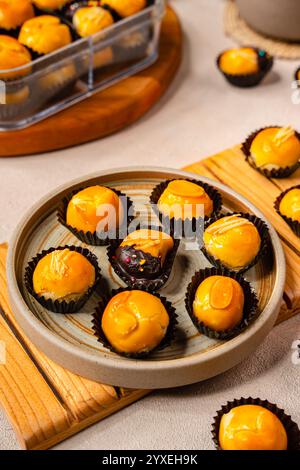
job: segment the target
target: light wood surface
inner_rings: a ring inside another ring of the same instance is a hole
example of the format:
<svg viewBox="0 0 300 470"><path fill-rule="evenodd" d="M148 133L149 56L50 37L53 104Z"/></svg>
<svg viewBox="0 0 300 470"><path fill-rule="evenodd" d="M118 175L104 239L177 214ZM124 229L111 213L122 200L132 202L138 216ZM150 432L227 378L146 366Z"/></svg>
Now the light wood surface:
<svg viewBox="0 0 300 470"><path fill-rule="evenodd" d="M77 432L130 404L148 393L144 390L127 390L99 384L80 377L64 369L39 352L31 342L25 337L15 321L13 314L9 306L5 273L6 245L0 245L0 339L6 344L6 363L0 366L0 402L8 416L17 434L22 448L27 449L46 449Z"/></svg>
<svg viewBox="0 0 300 470"><path fill-rule="evenodd" d="M239 146L232 148L198 163L193 164L185 168L185 169L216 180L229 186L252 202L257 208L261 210L269 221L277 231L281 239L286 256L287 268L287 277L284 298L278 321L283 321L291 317L300 312L300 239L296 236L285 222L276 212L273 206L275 200L282 191L297 184L300 184L300 171L286 179L269 180L255 170L245 161L244 156Z"/></svg>
<svg viewBox="0 0 300 470"><path fill-rule="evenodd" d="M157 101L170 85L180 65L181 57L182 35L179 20L174 11L169 6L162 24L159 58L154 65L136 75L122 81L111 87L96 94L90 98L28 128L17 131L0 133L0 157L8 157L46 152L73 146L104 137L117 131L131 124L145 114Z"/></svg>

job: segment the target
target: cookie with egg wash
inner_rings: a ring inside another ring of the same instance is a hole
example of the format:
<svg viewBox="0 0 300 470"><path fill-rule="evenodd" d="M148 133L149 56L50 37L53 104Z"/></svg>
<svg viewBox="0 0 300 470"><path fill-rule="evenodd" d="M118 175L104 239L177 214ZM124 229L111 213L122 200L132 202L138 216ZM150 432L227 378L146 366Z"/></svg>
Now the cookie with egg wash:
<svg viewBox="0 0 300 470"><path fill-rule="evenodd" d="M214 419L212 427L212 435L216 450L269 450L273 451L296 450L300 450L300 434L298 426L285 411L267 400L263 400L259 398L248 397L234 400L229 402L220 409Z"/></svg>
<svg viewBox="0 0 300 470"><path fill-rule="evenodd" d="M100 185L95 185L73 191L65 196L59 205L57 214L59 222L75 235L78 239L87 244L97 246L103 246L108 244L109 239L118 239L122 230L126 228L132 219L132 201L124 194L117 190Z"/></svg>
<svg viewBox="0 0 300 470"><path fill-rule="evenodd" d="M99 283L101 276L96 256L88 250L84 248L72 246L64 246L43 251L34 257L28 264L25 271L25 285L29 293L45 308L56 313L76 313L82 308L95 290Z"/></svg>
<svg viewBox="0 0 300 470"><path fill-rule="evenodd" d="M138 289L125 288L113 291L108 300L101 299L93 317L93 328L98 341L111 351L123 356L130 358L142 359L145 358L155 351L163 349L170 345L174 337L177 320L175 309L169 301L165 298L156 293L154 294Z"/></svg>
<svg viewBox="0 0 300 470"><path fill-rule="evenodd" d="M245 88L257 86L264 78L271 69L273 65L273 59L266 51L251 47L241 47L239 48L235 48L224 51L217 57L217 66L226 79L230 84L241 88Z"/></svg>
<svg viewBox="0 0 300 470"><path fill-rule="evenodd" d="M165 181L157 185L153 190L150 196L153 211L157 214L163 226L167 227L177 235L181 234L188 237L191 233L201 229L202 222L219 213L222 207L222 199L220 193L212 186L199 180L181 179L174 179Z"/></svg>
<svg viewBox="0 0 300 470"><path fill-rule="evenodd" d="M223 267L241 273L245 272L255 265L259 260L268 250L269 236L268 228L264 221L253 215L241 213L228 213L217 217L206 223L203 238L198 241L202 251L209 261L216 267Z"/></svg>
<svg viewBox="0 0 300 470"><path fill-rule="evenodd" d="M272 126L261 129L251 134L242 145L242 150L248 163L258 171L268 178L284 178L289 176L295 172L300 166L300 134L290 126L283 127L277 126Z"/></svg>
<svg viewBox="0 0 300 470"><path fill-rule="evenodd" d="M298 237L300 237L300 185L288 189L279 195L274 204L275 209L277 212L285 221L291 228Z"/></svg>
<svg viewBox="0 0 300 470"><path fill-rule="evenodd" d="M238 273L222 268L205 268L195 273L187 289L185 300L186 309L195 326L200 333L212 338L222 340L226 340L236 336L246 329L249 325L258 315L258 300L255 292L249 283Z"/></svg>

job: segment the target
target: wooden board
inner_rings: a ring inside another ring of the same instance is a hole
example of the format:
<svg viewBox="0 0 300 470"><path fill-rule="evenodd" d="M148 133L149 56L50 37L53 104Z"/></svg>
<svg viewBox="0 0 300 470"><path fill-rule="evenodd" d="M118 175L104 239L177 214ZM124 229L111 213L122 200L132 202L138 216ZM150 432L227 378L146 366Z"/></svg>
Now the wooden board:
<svg viewBox="0 0 300 470"><path fill-rule="evenodd" d="M154 105L167 89L172 81L180 65L181 57L182 35L179 20L174 11L168 6L166 15L163 21L160 45L159 59L154 65L143 71L65 110L60 113L23 130L4 132L0 133L0 157L8 157L45 152L69 147L98 139L118 131L131 124L142 116Z"/></svg>
<svg viewBox="0 0 300 470"><path fill-rule="evenodd" d="M143 390L126 390L99 384L82 378L69 372L56 364L41 353L26 338L16 323L8 302L5 271L5 259L8 248L4 245L0 245L0 341L6 342L6 364L0 366L0 403L6 412L16 432L22 447L26 449L46 449L126 406L150 392ZM300 171L287 180L279 180L269 181L254 170L245 162L239 146L192 165L185 169L225 183L245 196L259 208L275 226L282 240L286 255L288 268L286 288L278 323L283 321L300 312L300 241L273 210L273 201L281 190L300 182Z"/></svg>
<svg viewBox="0 0 300 470"><path fill-rule="evenodd" d="M198 163L192 164L184 169L216 180L229 186L252 202L255 206L261 210L269 221L276 229L281 239L286 256L287 268L287 277L283 303L280 315L278 321L283 321L291 317L300 312L300 238L296 236L285 222L275 211L273 205L275 200L282 191L297 184L300 184L300 170L290 177L286 179L269 180L260 174L247 163L239 146L232 148Z"/></svg>

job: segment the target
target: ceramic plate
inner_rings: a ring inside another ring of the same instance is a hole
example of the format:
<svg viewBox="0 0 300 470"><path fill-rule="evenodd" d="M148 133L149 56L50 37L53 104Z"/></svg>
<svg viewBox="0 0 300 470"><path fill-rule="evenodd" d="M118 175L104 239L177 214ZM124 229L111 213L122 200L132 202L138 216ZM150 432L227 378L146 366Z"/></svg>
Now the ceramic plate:
<svg viewBox="0 0 300 470"><path fill-rule="evenodd" d="M37 347L53 360L74 372L93 380L115 385L133 388L164 388L184 385L203 380L221 373L237 364L254 351L273 326L280 308L285 279L285 260L279 239L273 228L269 225L272 244L269 255L244 276L253 284L259 298L260 315L248 329L230 341L219 341L208 338L198 333L185 310L184 299L187 287L194 272L209 265L203 254L197 249L190 251L186 250L185 241L181 243L169 281L160 292L172 302L176 309L179 321L176 339L171 346L154 354L146 360L127 359L110 352L99 343L93 333L91 320L93 310L97 303L97 294L93 295L82 311L76 314L64 315L55 314L44 309L29 295L24 286L24 271L27 264L35 255L44 249L67 244L77 245L81 243L65 228L57 222L56 213L57 206L63 196L73 190L86 185L102 184L122 191L132 198L136 211L143 220L144 213L141 208L148 200L153 187L161 181L171 178L196 178L195 174L163 168L136 168L119 169L91 175L69 183L44 198L29 211L17 228L10 246L8 258L8 284L12 305L17 319L24 331ZM249 202L227 187L203 177L198 178L215 186L221 192L225 210L251 212L265 220L262 214ZM113 271L107 260L105 247L88 247L92 252L97 255L102 273L111 288L123 286L122 282Z"/></svg>

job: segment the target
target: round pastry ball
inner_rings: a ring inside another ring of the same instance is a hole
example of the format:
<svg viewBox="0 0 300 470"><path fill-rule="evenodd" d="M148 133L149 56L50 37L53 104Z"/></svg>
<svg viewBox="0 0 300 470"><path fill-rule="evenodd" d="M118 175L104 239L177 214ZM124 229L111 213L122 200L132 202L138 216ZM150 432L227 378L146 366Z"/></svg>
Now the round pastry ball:
<svg viewBox="0 0 300 470"><path fill-rule="evenodd" d="M229 277L215 275L209 277L202 282L197 289L193 305L193 312L196 318L206 326L215 331L219 332L229 330L241 323L243 317L244 301L244 293L242 288L238 282Z"/></svg>
<svg viewBox="0 0 300 470"><path fill-rule="evenodd" d="M72 39L71 33L69 27L61 21L58 17L50 15L42 15L31 19L25 22L22 27L19 36L19 41L24 45L39 54L42 55L50 53L71 43Z"/></svg>
<svg viewBox="0 0 300 470"><path fill-rule="evenodd" d="M227 216L220 219L208 226L204 233L204 245L208 253L221 262L225 266L234 270L243 268L249 265L259 253L261 245L261 238L257 229L253 223L237 214L238 215Z"/></svg>
<svg viewBox="0 0 300 470"><path fill-rule="evenodd" d="M195 183L185 180L173 180L168 185L158 200L158 209L162 214L171 218L180 219L191 219L211 215L213 211L213 202L203 188Z"/></svg>
<svg viewBox="0 0 300 470"><path fill-rule="evenodd" d="M126 272L134 276L140 277L155 278L160 274L167 255L174 248L174 242L171 236L161 231L149 229L141 229L130 233L123 241L117 249L115 254L116 258Z"/></svg>
<svg viewBox="0 0 300 470"><path fill-rule="evenodd" d="M5 35L0 35L0 79L5 80L10 80L27 75L31 70L30 66L29 66L17 71L5 72L7 70L23 66L31 62L31 55L29 51L16 39L12 37Z"/></svg>
<svg viewBox="0 0 300 470"><path fill-rule="evenodd" d="M120 199L116 193L110 189L102 186L94 186L83 189L74 195L68 205L66 217L67 224L79 231L95 233L96 231L105 232L113 230L117 228L123 223L124 217L124 212Z"/></svg>
<svg viewBox="0 0 300 470"><path fill-rule="evenodd" d="M26 21L34 17L35 13L32 4L30 0L1 0L0 5L0 28L7 31L15 29L19 27Z"/></svg>
<svg viewBox="0 0 300 470"><path fill-rule="evenodd" d="M253 48L245 47L236 48L226 51L221 55L219 65L222 71L227 74L232 75L248 75L257 73L259 70L259 64L257 52Z"/></svg>
<svg viewBox="0 0 300 470"><path fill-rule="evenodd" d="M138 354L152 351L159 345L166 335L169 324L169 316L167 311L160 299L149 293L137 290L121 292L112 298L106 307L102 319L102 329L108 341L117 352L124 354Z"/></svg>
<svg viewBox="0 0 300 470"><path fill-rule="evenodd" d="M283 168L295 165L300 159L300 142L294 130L290 127L275 127L271 128L268 128L261 131L257 134L252 143L250 149L251 157L257 167L260 168L269 170Z"/></svg>
<svg viewBox="0 0 300 470"><path fill-rule="evenodd" d="M78 252L67 249L56 250L43 257L38 263L33 274L33 287L34 291L37 295L42 296L47 299L63 301L69 302L78 300L94 285L96 276L95 269L93 265L89 262L87 258Z"/></svg>
<svg viewBox="0 0 300 470"><path fill-rule="evenodd" d="M118 15L122 17L128 17L137 13L144 9L147 5L147 1L145 0L102 0L102 4L104 7L104 5L108 6L118 13Z"/></svg>
<svg viewBox="0 0 300 470"><path fill-rule="evenodd" d="M300 188L294 188L287 192L280 202L279 210L281 214L287 217L292 219L294 221L300 222Z"/></svg>
<svg viewBox="0 0 300 470"><path fill-rule="evenodd" d="M287 434L283 425L276 415L264 407L256 405L243 405L234 408L222 416L219 431L219 442L222 450L287 450L288 443Z"/></svg>
<svg viewBox="0 0 300 470"><path fill-rule="evenodd" d="M32 0L35 6L39 8L40 10L49 11L53 11L62 9L66 4L70 3L71 0Z"/></svg>
<svg viewBox="0 0 300 470"><path fill-rule="evenodd" d="M76 30L81 37L86 37L90 35L94 34L110 26L114 23L114 19L109 11L99 6L85 6L87 7L78 8L75 12L73 16L73 24Z"/></svg>

